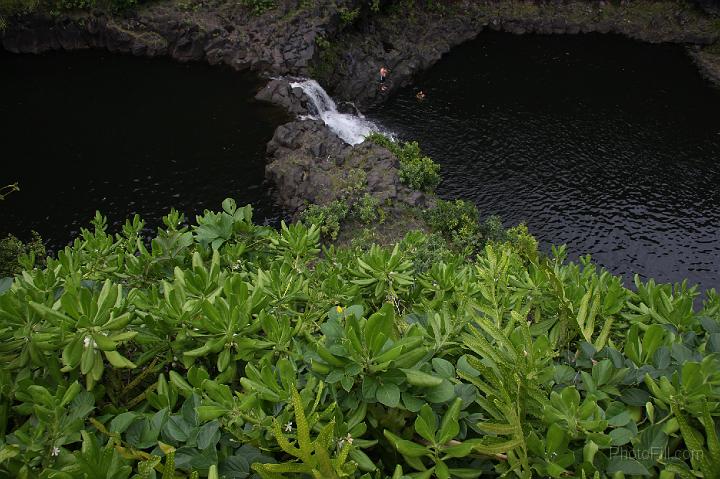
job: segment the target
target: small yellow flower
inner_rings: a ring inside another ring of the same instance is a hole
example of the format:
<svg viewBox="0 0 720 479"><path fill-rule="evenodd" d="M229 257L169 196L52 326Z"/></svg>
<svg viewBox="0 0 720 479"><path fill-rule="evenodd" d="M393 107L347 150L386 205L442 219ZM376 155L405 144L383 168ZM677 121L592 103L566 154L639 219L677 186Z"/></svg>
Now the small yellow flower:
<svg viewBox="0 0 720 479"><path fill-rule="evenodd" d="M343 308L341 306L337 306L336 308L336 312L339 314L341 314L343 312Z"/></svg>

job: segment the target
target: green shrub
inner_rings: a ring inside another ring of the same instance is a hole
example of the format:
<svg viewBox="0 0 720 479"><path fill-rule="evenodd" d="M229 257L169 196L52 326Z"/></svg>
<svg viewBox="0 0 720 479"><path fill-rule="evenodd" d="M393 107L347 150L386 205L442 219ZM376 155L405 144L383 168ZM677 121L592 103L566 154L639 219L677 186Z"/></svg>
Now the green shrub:
<svg viewBox="0 0 720 479"><path fill-rule="evenodd" d="M343 60L343 52L341 42L334 42L321 35L315 36L315 42L319 49L319 53L310 68L312 77L322 84L329 84L338 66Z"/></svg>
<svg viewBox="0 0 720 479"><path fill-rule="evenodd" d="M458 254L453 253L444 237L437 233L426 234L419 231L411 231L405 235L401 243L401 247L408 252L408 254L412 259L415 272L419 274L423 273L430 269L435 264L452 261Z"/></svg>
<svg viewBox="0 0 720 479"><path fill-rule="evenodd" d="M88 10L95 8L102 8L114 11L119 11L128 9L136 6L141 2L138 0L0 0L0 18L16 15L23 15L39 11L56 15L63 11Z"/></svg>
<svg viewBox="0 0 720 479"><path fill-rule="evenodd" d="M433 231L441 234L448 240L460 245L475 244L478 240L481 232L480 225L479 213L474 204L462 200L448 201L438 199L435 207L427 211L426 217L426 221L428 225Z"/></svg>
<svg viewBox="0 0 720 479"><path fill-rule="evenodd" d="M506 240L510 242L519 254L532 260L537 260L538 254L538 242L536 238L530 234L526 225L521 224L503 231L501 222L500 224L493 227L493 233L485 233L495 241L501 241Z"/></svg>
<svg viewBox="0 0 720 479"><path fill-rule="evenodd" d="M380 133L372 132L366 136L366 140L376 144L385 148L389 150L394 154L400 149L400 145L399 145L390 138Z"/></svg>
<svg viewBox="0 0 720 479"><path fill-rule="evenodd" d="M704 48L702 51L708 53L716 55L720 55L720 41L718 41L713 44Z"/></svg>
<svg viewBox="0 0 720 479"><path fill-rule="evenodd" d="M245 7L250 8L254 15L258 15L263 13L276 7L276 0L240 0L240 4Z"/></svg>
<svg viewBox="0 0 720 479"><path fill-rule="evenodd" d="M32 238L28 243L24 243L15 236L11 234L4 238L0 239L0 278L12 276L20 273L24 267L32 267L36 261L42 262L46 254L46 249L38 232L32 231Z"/></svg>
<svg viewBox="0 0 720 479"><path fill-rule="evenodd" d="M324 206L313 204L308 206L300 215L300 221L308 225L315 225L319 227L323 236L333 240L337 238L342 223L347 217L350 211L348 204L342 200L336 200Z"/></svg>
<svg viewBox="0 0 720 479"><path fill-rule="evenodd" d="M82 10L94 8L96 5L96 0L55 0L55 7L59 10ZM117 7L125 7L126 0L113 0L113 2L117 2L117 4L113 3L113 5L117 5Z"/></svg>
<svg viewBox="0 0 720 479"><path fill-rule="evenodd" d="M432 193L441 180L439 173L441 166L428 157L423 155L417 142L410 142L402 143L396 142L379 133L371 133L366 139L391 151L398 159L400 163L400 168L399 175L401 182L413 189Z"/></svg>
<svg viewBox="0 0 720 479"><path fill-rule="evenodd" d="M633 290L585 258L577 264L566 262L564 248L532 258L523 253L532 242L526 228L515 228L506 241L489 243L471 259L443 248L442 238L413 231L395 246L319 247L318 229L295 224L275 229L252 224L251 209L227 200L221 213L205 212L194 226L184 226L176 211L164 218L165 227L147 244L140 239L144 223L136 216L116 234L106 231L107 220L99 214L79 238L40 268L27 269L0 289L0 477L118 478L175 477L350 478L591 477L715 477L720 469L718 429L720 421L720 295L710 289L701 302L697 288L636 280Z"/></svg>
<svg viewBox="0 0 720 479"><path fill-rule="evenodd" d="M481 222L479 213L474 204L462 200L448 201L438 199L434 208L427 210L425 216L426 222L432 231L440 234L448 241L457 248L464 249L471 252L481 248L486 242L504 242L510 240L508 233L513 232L513 245L519 245L525 238L521 232L527 233L527 229L522 225L506 231L503 226L501 219L495 215L491 215Z"/></svg>
<svg viewBox="0 0 720 479"><path fill-rule="evenodd" d="M0 17L5 25L0 31L4 30L7 26L7 22L6 18L15 15L22 15L31 13L37 10L40 4L39 0L0 0ZM16 187L18 185L10 185ZM4 190L9 187L5 187Z"/></svg>
<svg viewBox="0 0 720 479"><path fill-rule="evenodd" d="M427 156L415 156L401 161L400 172L400 180L411 188L427 192L432 192L440 182L440 178L439 174L440 166ZM413 150L419 151L417 144L413 142L414 147Z"/></svg>
<svg viewBox="0 0 720 479"><path fill-rule="evenodd" d="M385 213L380 204L380 200L374 196L366 192L358 201L357 203L353 205L353 215L363 224L383 223L385 218Z"/></svg>
<svg viewBox="0 0 720 479"><path fill-rule="evenodd" d="M359 188L352 188L344 192L353 194L346 200L340 199L325 205L311 204L300 215L299 220L307 225L313 224L318 226L322 235L325 239L336 240L344 221L354 219L365 225L373 223L382 223L385 218L385 212L381 207L378 199L367 192L351 204L347 202L352 201L352 197L359 193Z"/></svg>
<svg viewBox="0 0 720 479"><path fill-rule="evenodd" d="M345 27L354 23L358 17L360 13L360 8L356 8L351 10L345 7L341 7L337 10L340 14L341 23L343 27Z"/></svg>
<svg viewBox="0 0 720 479"><path fill-rule="evenodd" d="M357 200L366 192L367 186L367 174L362 168L351 168L344 177L341 178L337 185L338 194L341 198L351 202Z"/></svg>

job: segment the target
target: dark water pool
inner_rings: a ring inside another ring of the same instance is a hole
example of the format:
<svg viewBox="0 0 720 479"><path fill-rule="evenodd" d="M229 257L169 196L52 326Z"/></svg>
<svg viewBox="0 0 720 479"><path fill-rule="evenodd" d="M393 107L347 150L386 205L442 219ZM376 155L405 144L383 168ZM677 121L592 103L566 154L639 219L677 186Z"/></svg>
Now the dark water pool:
<svg viewBox="0 0 720 479"><path fill-rule="evenodd" d="M265 147L277 125L288 120L283 111L251 99L261 84L256 77L202 64L180 64L167 59L144 59L98 52L55 53L37 56L15 55L0 50L0 152L2 156L1 183L19 182L21 190L0 203L0 232L26 236L34 228L55 248L69 241L93 216L96 208L106 215L115 231L131 213L139 213L153 230L172 206L192 219L206 208L218 210L224 197L234 197L240 204L251 203L255 208L255 222L275 221L280 214L264 183Z"/></svg>
<svg viewBox="0 0 720 479"><path fill-rule="evenodd" d="M550 36L487 33L456 49L417 80L415 87L403 90L371 116L406 139L418 139L424 150L442 165L441 197L473 200L484 215L500 214L508 225L524 221L544 245L567 243L572 257L590 253L597 262L629 279L633 273L670 283L687 278L705 288L720 287L720 92L702 79L680 46L650 45L608 35ZM416 88L422 88L428 95L422 103L415 99Z"/></svg>

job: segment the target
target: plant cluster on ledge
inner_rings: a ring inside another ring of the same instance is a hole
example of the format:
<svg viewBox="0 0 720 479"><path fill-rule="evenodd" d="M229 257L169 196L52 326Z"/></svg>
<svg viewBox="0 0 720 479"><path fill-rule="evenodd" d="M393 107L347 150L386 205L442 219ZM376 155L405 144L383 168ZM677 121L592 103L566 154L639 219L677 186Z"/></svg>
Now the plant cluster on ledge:
<svg viewBox="0 0 720 479"><path fill-rule="evenodd" d="M610 477L713 478L720 472L720 444L717 433L720 393L720 296L709 290L700 310L695 308L696 288L637 282L635 292L585 258L578 264L566 262L564 247L544 256L523 228L480 246L469 256L444 250L443 259L427 263L428 250L437 246L435 235L411 231L394 246L320 247L318 227L299 223L275 229L252 224L252 210L226 199L220 213L206 212L189 228L173 210L148 246L140 237L144 223L136 216L116 235L108 234L103 216L42 268L33 267L31 254L22 273L0 284L0 476L19 478L339 478L471 478L480 476L605 478Z"/></svg>
<svg viewBox="0 0 720 479"><path fill-rule="evenodd" d="M423 154L417 142L397 142L379 133L372 133L366 137L366 139L380 146L386 148L396 156L400 163L400 168L399 173L401 182L413 189L425 192L432 192L440 182L440 165L436 163L429 157Z"/></svg>

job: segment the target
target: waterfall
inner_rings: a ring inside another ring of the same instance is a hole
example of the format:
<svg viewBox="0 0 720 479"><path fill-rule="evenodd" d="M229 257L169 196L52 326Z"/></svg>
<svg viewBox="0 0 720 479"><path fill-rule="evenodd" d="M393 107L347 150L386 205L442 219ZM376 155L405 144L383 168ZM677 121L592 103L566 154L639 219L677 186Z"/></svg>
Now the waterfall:
<svg viewBox="0 0 720 479"><path fill-rule="evenodd" d="M315 111L310 113L312 113L311 118L320 119L335 133L348 144L353 145L361 143L369 133L380 131L379 127L372 122L366 119L360 114L356 115L343 113L338 112L336 104L323 88L314 80L310 79L304 79L297 82L291 82L289 86L301 88L306 95L310 100Z"/></svg>

